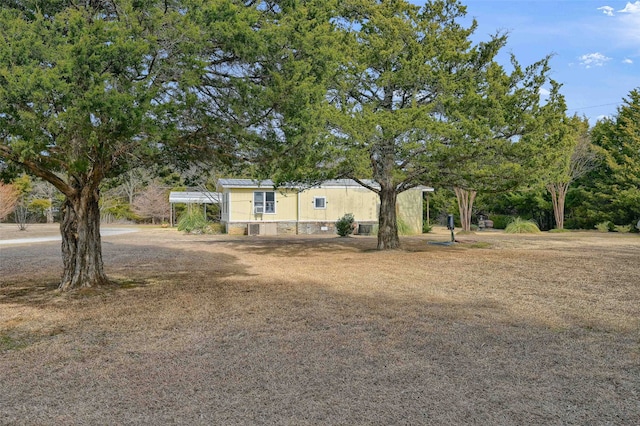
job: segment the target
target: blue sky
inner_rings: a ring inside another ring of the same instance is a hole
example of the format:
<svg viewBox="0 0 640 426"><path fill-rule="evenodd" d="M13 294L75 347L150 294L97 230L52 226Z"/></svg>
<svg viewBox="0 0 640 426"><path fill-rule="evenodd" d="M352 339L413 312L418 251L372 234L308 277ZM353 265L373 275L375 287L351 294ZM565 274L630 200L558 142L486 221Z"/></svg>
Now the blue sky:
<svg viewBox="0 0 640 426"><path fill-rule="evenodd" d="M500 58L508 59L508 53L512 51L521 64L528 65L550 54L554 55L551 61L551 78L563 84L562 90L567 102L568 113L588 117L593 125L600 117L614 115L618 106L631 90L640 87L640 1L586 0L461 0L467 8L467 17L476 19L479 25L473 40L486 40L497 31L508 31L509 41ZM425 1L413 0L417 4L423 5Z"/></svg>

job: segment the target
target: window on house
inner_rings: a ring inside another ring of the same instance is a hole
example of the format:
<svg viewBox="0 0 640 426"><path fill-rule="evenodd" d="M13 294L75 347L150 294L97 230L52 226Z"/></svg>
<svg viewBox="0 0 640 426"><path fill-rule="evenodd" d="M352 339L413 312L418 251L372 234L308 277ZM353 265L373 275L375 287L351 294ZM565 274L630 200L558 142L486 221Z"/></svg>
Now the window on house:
<svg viewBox="0 0 640 426"><path fill-rule="evenodd" d="M326 197L314 197L314 208L317 209L325 209L326 207Z"/></svg>
<svg viewBox="0 0 640 426"><path fill-rule="evenodd" d="M255 191L254 194L254 213L259 214L275 214L275 192L271 191Z"/></svg>

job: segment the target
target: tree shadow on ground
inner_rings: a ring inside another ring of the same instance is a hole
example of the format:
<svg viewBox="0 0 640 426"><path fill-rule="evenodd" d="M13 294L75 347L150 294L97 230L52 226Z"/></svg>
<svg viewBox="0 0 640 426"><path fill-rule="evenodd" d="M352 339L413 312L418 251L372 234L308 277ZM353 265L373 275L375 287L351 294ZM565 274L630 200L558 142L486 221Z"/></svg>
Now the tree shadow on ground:
<svg viewBox="0 0 640 426"><path fill-rule="evenodd" d="M634 398L640 372L629 363L634 351L632 338L576 328L559 332L507 311L501 303L455 303L412 295L366 294L334 290L315 280L254 285L252 281L230 278L222 287L213 276L173 292L146 292L146 299L129 298L130 307L115 306L115 315L126 319L118 322L107 316L88 316L86 322L70 327L43 347L5 358L9 367L0 373L7 389L0 397L0 414L9 422L37 424L64 414L66 423L175 423L175 419L194 424L391 424L436 424L635 423L640 413ZM119 298L108 294L107 304L117 305ZM33 362L53 349L46 362Z"/></svg>
<svg viewBox="0 0 640 426"><path fill-rule="evenodd" d="M150 245L135 245L107 242L103 242L103 259L107 276L111 281L110 285L96 288L73 290L69 292L59 292L58 287L62 269L59 247L56 243L39 244L3 248L0 272L0 304L19 304L33 306L44 306L52 303L98 296L115 291L147 286L151 283L176 279L187 282L203 275L220 279L232 276L246 276L250 275L245 265L241 264L236 256L224 253L211 253ZM37 269L32 268L34 258L38 259Z"/></svg>
<svg viewBox="0 0 640 426"><path fill-rule="evenodd" d="M204 240L199 241L204 245L213 245L222 244L239 251L260 255L265 255L283 257L304 257L311 253L331 253L339 251L345 251L365 253L372 253L381 252L377 248L377 238L370 236L335 237L293 236L279 236L275 237L263 236L261 237L246 237L246 239ZM462 241L451 246L431 244L432 240L422 237L401 237L401 247L397 251L416 252L430 252L449 251L461 249L480 248L487 248L490 244L480 244L470 240Z"/></svg>

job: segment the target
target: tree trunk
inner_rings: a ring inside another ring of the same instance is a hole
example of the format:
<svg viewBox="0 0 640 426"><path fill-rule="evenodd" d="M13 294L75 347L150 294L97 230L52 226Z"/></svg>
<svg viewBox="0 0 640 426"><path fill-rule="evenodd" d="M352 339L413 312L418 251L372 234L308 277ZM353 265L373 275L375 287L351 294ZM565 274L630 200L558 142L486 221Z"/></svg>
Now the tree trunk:
<svg viewBox="0 0 640 426"><path fill-rule="evenodd" d="M53 200L50 196L49 198L49 206L46 211L46 221L49 225L50 224L54 223L53 208Z"/></svg>
<svg viewBox="0 0 640 426"><path fill-rule="evenodd" d="M478 191L470 190L466 190L459 187L454 188L458 204L459 210L462 229L464 231L471 231L471 222L472 210L474 201Z"/></svg>
<svg viewBox="0 0 640 426"><path fill-rule="evenodd" d="M60 226L62 238L62 253L64 270L59 289L64 291L72 289L94 287L108 284L109 281L104 272L103 267L100 231L99 191L86 187L78 191L78 195L72 198L66 198Z"/></svg>
<svg viewBox="0 0 640 426"><path fill-rule="evenodd" d="M377 247L379 250L392 249L396 249L400 247L400 242L398 234L396 209L397 193L394 187L381 187L379 194L380 199L379 218L378 241Z"/></svg>
<svg viewBox="0 0 640 426"><path fill-rule="evenodd" d="M554 211L554 217L556 224L556 229L563 229L564 223L564 215L566 194L568 190L568 184L561 183L547 184L547 188L551 194L552 198L552 202Z"/></svg>

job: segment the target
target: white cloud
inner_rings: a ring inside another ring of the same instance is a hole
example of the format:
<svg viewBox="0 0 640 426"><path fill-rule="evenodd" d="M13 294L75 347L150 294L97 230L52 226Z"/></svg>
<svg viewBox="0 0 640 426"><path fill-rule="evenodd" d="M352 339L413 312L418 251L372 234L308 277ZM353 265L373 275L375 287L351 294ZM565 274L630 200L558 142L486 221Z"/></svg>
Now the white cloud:
<svg viewBox="0 0 640 426"><path fill-rule="evenodd" d="M583 55L578 58L580 61L580 65L587 67L585 68L590 68L594 66L602 66L608 61L612 59L600 53L596 52L597 53L592 53Z"/></svg>
<svg viewBox="0 0 640 426"><path fill-rule="evenodd" d="M539 90L539 94L543 96L547 96L550 95L550 91L544 88L540 88Z"/></svg>
<svg viewBox="0 0 640 426"><path fill-rule="evenodd" d="M602 10L605 15L610 16L614 16L614 8L609 6L605 6L597 8L597 10Z"/></svg>
<svg viewBox="0 0 640 426"><path fill-rule="evenodd" d="M633 64L633 60L629 59L630 58L625 58L622 62L625 64Z"/></svg>
<svg viewBox="0 0 640 426"><path fill-rule="evenodd" d="M628 2L625 7L624 9L618 11L621 13L640 14L640 1L636 1L635 3Z"/></svg>
<svg viewBox="0 0 640 426"><path fill-rule="evenodd" d="M624 9L618 11L617 19L619 19L617 26L617 31L624 42L631 47L637 47L638 43L640 43L640 1L632 2L628 2Z"/></svg>
<svg viewBox="0 0 640 426"><path fill-rule="evenodd" d="M640 41L640 0L634 0L636 1L626 2L625 8L615 9L609 5L598 7L597 10L613 19L606 19L607 22L599 21L602 27L595 31L601 33L604 37L613 41L617 47L628 47L636 49Z"/></svg>

